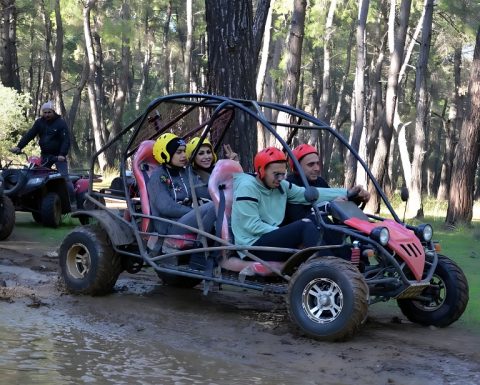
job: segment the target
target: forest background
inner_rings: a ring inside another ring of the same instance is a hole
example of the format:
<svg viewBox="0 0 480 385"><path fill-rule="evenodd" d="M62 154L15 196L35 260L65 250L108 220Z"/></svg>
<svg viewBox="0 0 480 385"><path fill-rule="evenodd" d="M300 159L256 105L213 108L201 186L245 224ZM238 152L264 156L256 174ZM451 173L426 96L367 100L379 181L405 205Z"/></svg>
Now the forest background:
<svg viewBox="0 0 480 385"><path fill-rule="evenodd" d="M471 223L474 200L480 198L479 156L480 136L480 3L476 0L184 0L40 0L33 3L26 0L1 0L0 103L0 158L4 157L38 116L41 105L47 100L53 100L57 112L65 118L72 135L71 166L80 168L88 163L90 156L137 116L153 98L171 93L184 92L216 93L228 96L285 103L303 109L325 121L344 135L368 163L374 175L389 195L404 185L410 188L408 217L423 216L423 200L428 196L448 201L446 223ZM321 150L324 176L336 184L350 186L362 180L354 160L318 136L308 140ZM251 159L257 148L269 145L268 138L258 137L256 130L240 133L237 129L228 140L243 159ZM99 169L117 168L118 156L99 158ZM369 207L373 212L379 209L378 196L374 194Z"/></svg>

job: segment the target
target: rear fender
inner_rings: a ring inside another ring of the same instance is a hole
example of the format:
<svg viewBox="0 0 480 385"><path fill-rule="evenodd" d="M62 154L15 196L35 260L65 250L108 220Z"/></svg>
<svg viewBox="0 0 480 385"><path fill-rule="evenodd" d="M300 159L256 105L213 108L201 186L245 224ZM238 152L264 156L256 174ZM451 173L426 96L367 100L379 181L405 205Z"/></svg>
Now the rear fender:
<svg viewBox="0 0 480 385"><path fill-rule="evenodd" d="M132 229L129 225L125 223L118 219L116 219L110 214L102 210L80 210L75 212L70 216L75 217L86 216L95 219L107 233L112 243L116 246L121 246L130 244L134 242L135 240Z"/></svg>

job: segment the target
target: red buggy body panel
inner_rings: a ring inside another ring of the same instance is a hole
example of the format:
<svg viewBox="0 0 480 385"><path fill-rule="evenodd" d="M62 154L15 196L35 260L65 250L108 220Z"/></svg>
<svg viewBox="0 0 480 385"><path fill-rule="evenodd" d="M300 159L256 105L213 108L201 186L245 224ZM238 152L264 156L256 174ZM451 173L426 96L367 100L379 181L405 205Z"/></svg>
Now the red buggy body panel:
<svg viewBox="0 0 480 385"><path fill-rule="evenodd" d="M416 280L420 281L422 278L425 262L425 255L424 248L419 240L412 231L406 228L401 224L389 219L387 219L381 222L369 222L353 217L343 222L347 225L368 235L375 227L384 227L388 228L390 235L390 239L388 245L394 252L402 258L413 273Z"/></svg>

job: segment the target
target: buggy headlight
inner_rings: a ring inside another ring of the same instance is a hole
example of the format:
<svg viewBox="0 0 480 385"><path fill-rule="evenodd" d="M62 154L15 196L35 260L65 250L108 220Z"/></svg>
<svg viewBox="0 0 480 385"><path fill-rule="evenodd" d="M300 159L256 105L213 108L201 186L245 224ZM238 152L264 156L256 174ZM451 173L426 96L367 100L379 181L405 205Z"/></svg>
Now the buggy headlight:
<svg viewBox="0 0 480 385"><path fill-rule="evenodd" d="M371 231L370 235L374 240L378 242L382 245L384 246L388 244L389 240L390 237L388 228L384 227L376 227Z"/></svg>
<svg viewBox="0 0 480 385"><path fill-rule="evenodd" d="M432 240L433 234L433 230L431 225L427 224L422 224L417 227L415 232L418 238L422 241L428 242Z"/></svg>

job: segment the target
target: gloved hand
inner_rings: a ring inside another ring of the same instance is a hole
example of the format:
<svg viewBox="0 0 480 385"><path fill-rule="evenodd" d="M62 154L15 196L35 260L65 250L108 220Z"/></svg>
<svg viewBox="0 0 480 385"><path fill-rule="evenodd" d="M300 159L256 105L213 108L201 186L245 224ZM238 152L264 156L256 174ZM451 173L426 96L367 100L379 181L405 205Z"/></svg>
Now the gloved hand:
<svg viewBox="0 0 480 385"><path fill-rule="evenodd" d="M370 193L366 190L361 185L357 185L347 191L347 199L353 201L357 203L365 203L369 201L370 197Z"/></svg>

